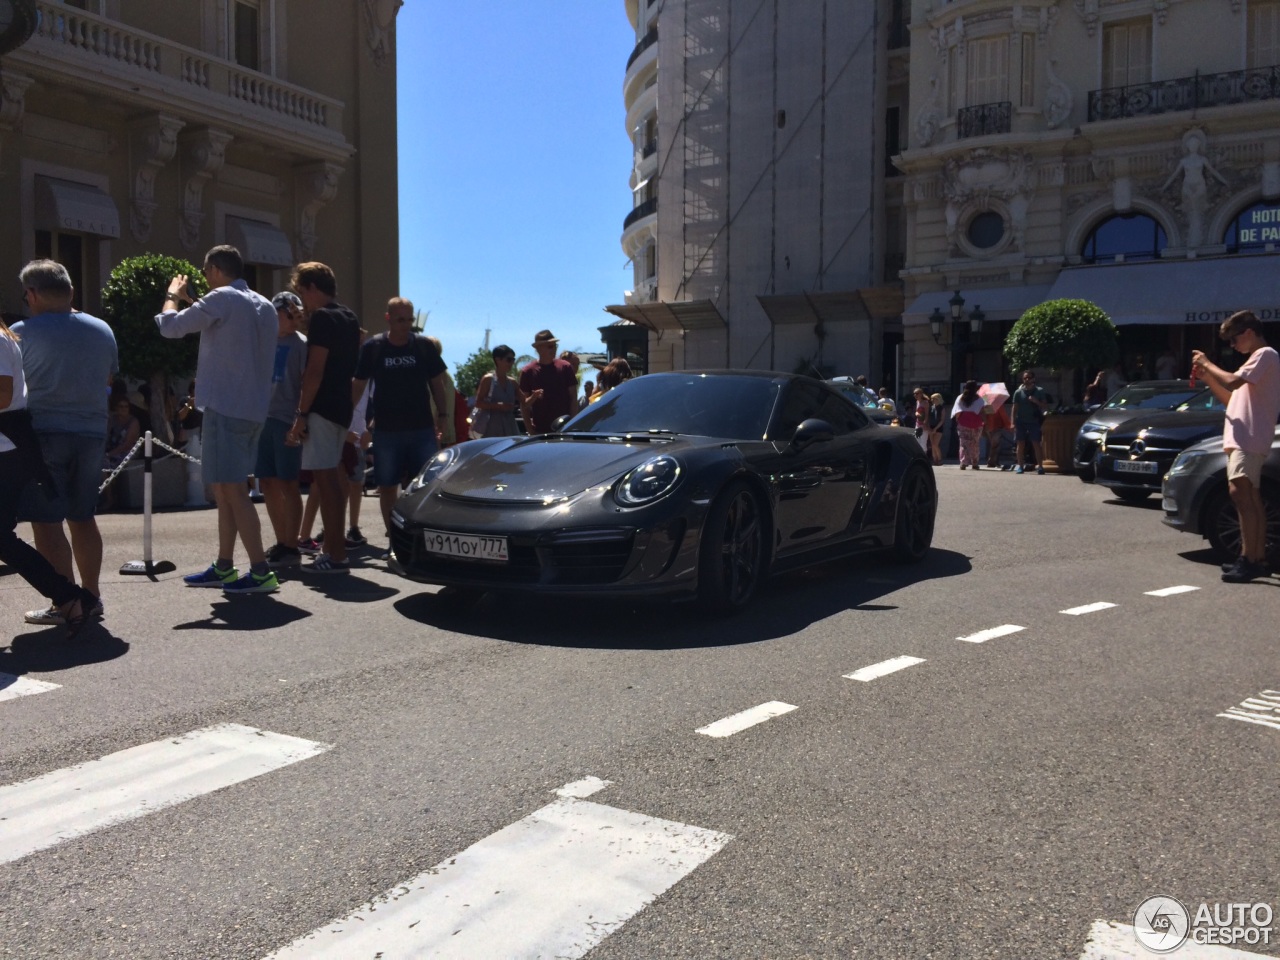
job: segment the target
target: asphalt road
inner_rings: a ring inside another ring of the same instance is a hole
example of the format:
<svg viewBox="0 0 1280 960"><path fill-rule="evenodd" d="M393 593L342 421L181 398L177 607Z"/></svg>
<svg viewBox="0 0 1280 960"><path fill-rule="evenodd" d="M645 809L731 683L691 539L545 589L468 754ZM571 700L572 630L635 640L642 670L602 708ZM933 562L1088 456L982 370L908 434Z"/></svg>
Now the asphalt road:
<svg viewBox="0 0 1280 960"><path fill-rule="evenodd" d="M775 582L746 616L717 622L682 608L489 599L462 615L371 560L348 577L291 577L277 596L232 598L184 587L177 577L209 563L213 511L158 514L154 555L179 567L156 582L113 572L141 554L140 516L105 516L107 621L84 645L20 621L40 601L15 575L0 576L0 619L13 635L1 658L0 705L0 958L264 958L388 891L408 892L456 877L503 881L482 905L466 885L426 901L424 931L446 902L467 914L453 956L567 955L609 960L691 957L1082 958L1095 920L1131 925L1140 902L1160 894L1188 904L1265 903L1280 912L1280 700L1275 727L1218 716L1236 706L1266 717L1266 691L1280 690L1280 581L1223 585L1201 541L1163 527L1157 505L1125 506L1070 477L960 472L953 465L938 471L941 502L935 549L922 565L901 568L875 557L813 569ZM80 824L74 811L45 840L28 824L97 787L128 788L136 768L114 778L93 763L151 744L182 751L186 734L225 724L306 740L312 751L215 790L196 785L166 805L153 793L107 823ZM545 920L581 887L601 900L563 940L545 939ZM715 721L773 701L796 708L724 738L695 732ZM582 864L554 869L524 855L548 834L555 850L584 842ZM667 879L606 878L608 859L620 848ZM339 940L331 956L403 956L409 948L375 939L372 953ZM585 799L557 800L556 789L591 776L609 783ZM902 656L921 661L865 682L845 675ZM658 826L659 842L628 833L635 821ZM1022 627L979 643L962 641L1001 626ZM323 938L303 941L296 956L317 955ZM620 819L585 829L581 814ZM25 792L33 782L52 784L36 802ZM1280 944L1237 947L1280 957ZM370 930L376 913L340 926ZM571 819L549 827L548 805Z"/></svg>

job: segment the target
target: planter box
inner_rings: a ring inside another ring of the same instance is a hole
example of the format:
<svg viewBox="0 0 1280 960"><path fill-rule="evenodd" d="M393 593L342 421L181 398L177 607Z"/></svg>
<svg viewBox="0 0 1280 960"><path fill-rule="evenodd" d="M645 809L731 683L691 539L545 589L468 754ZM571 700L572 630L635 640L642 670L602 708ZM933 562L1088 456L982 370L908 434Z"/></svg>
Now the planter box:
<svg viewBox="0 0 1280 960"><path fill-rule="evenodd" d="M1072 454L1075 438L1080 428L1087 418L1087 414L1051 414L1045 417L1042 428L1045 461L1043 465L1046 471L1067 474L1074 473Z"/></svg>

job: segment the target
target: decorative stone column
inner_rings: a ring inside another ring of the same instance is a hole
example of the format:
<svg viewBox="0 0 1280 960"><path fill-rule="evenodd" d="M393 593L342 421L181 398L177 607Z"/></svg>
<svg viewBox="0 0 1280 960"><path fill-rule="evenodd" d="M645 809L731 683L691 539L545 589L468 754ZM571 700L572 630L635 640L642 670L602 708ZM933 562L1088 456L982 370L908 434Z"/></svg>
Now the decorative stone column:
<svg viewBox="0 0 1280 960"><path fill-rule="evenodd" d="M133 194L130 215L130 225L134 239L145 244L150 238L153 217L158 205L155 199L155 180L158 173L177 153L178 133L186 124L177 118L166 114L158 114L135 121L131 126L131 161L134 167Z"/></svg>
<svg viewBox="0 0 1280 960"><path fill-rule="evenodd" d="M25 111L25 93L34 82L34 78L6 70L0 76L0 134L8 133L20 128Z"/></svg>

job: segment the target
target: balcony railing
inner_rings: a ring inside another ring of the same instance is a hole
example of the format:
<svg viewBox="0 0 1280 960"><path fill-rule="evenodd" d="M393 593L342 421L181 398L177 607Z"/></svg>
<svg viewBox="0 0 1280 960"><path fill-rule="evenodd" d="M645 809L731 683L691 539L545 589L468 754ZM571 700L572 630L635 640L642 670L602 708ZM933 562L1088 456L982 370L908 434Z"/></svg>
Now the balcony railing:
<svg viewBox="0 0 1280 960"><path fill-rule="evenodd" d="M655 213L657 209L657 197L653 197L640 204L630 211L624 220L623 231L627 230L631 225L640 220Z"/></svg>
<svg viewBox="0 0 1280 960"><path fill-rule="evenodd" d="M626 65L628 70L640 55L657 41L657 27L653 26L637 44L630 55Z"/></svg>
<svg viewBox="0 0 1280 960"><path fill-rule="evenodd" d="M171 108L182 112L181 98L191 99L193 112L204 113L209 107L219 107L230 116L256 125L296 121L295 129L326 140L342 141L342 102L247 69L192 48L59 3L39 0L40 22L30 43L9 56L11 62L39 73L56 72L80 76L107 91L114 91L132 99L147 101L180 98Z"/></svg>
<svg viewBox="0 0 1280 960"><path fill-rule="evenodd" d="M1199 74L1189 77L1091 91L1088 96L1088 121L1094 121L1156 115L1168 112L1187 111L1208 107L1268 100L1280 98L1280 65L1211 74Z"/></svg>
<svg viewBox="0 0 1280 960"><path fill-rule="evenodd" d="M957 113L956 127L958 139L995 134L1008 133L1011 129L1012 105L1010 100L961 108Z"/></svg>

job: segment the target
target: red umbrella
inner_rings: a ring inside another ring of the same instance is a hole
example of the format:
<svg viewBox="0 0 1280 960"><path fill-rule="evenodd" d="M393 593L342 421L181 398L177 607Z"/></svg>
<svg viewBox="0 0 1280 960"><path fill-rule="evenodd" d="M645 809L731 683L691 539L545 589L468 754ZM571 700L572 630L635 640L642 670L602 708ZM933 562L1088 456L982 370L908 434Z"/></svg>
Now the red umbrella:
<svg viewBox="0 0 1280 960"><path fill-rule="evenodd" d="M1003 382L991 382L980 385L977 392L993 410L998 410L1010 397L1009 390Z"/></svg>

